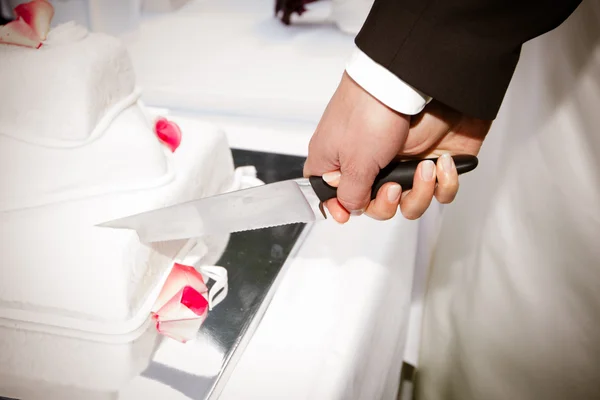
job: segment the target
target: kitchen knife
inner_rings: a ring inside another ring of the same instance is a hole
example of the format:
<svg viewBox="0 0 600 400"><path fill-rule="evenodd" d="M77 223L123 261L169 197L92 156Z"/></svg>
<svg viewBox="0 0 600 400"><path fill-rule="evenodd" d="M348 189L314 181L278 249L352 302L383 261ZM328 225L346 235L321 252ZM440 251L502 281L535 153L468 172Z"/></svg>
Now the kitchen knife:
<svg viewBox="0 0 600 400"><path fill-rule="evenodd" d="M152 242L192 238L210 234L222 234L296 223L306 223L326 219L322 203L327 200L337 197L337 189L327 184L321 177L314 177L282 181L195 200L99 224L99 227L136 230L142 242ZM382 185L388 182L398 182L402 187L403 191L412 188L413 180L418 165L423 159L406 161L393 162L379 173L372 188L373 199ZM458 155L453 157L458 173L462 174L475 169L478 163L477 157L469 155Z"/></svg>

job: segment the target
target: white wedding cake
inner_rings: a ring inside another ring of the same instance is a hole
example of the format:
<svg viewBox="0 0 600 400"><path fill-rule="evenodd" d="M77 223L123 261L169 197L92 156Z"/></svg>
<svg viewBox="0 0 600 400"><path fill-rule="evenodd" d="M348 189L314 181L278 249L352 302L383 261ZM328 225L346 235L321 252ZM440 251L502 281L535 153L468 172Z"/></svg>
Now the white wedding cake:
<svg viewBox="0 0 600 400"><path fill-rule="evenodd" d="M223 132L208 124L195 132L181 132L173 122L148 115L139 99L140 95L127 51L118 39L102 34L92 33L72 22L58 26L45 35L38 34L45 25L38 20L28 21L26 10L21 10L24 16L0 29L0 266L0 326L58 333L108 342L127 342L145 331L153 304L174 262L186 263L187 253L194 252L194 263L201 257L215 263L228 238L204 238L147 244L141 242L135 232L95 227L98 223L156 208L236 189L231 151ZM34 28L40 40L24 26L25 21ZM45 0L34 0L35 5L45 6Z"/></svg>

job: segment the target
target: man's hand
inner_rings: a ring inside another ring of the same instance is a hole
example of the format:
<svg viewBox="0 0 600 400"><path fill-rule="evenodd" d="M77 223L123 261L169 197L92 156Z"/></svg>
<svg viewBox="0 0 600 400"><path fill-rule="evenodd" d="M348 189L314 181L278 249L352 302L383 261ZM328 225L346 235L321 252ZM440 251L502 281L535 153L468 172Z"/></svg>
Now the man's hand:
<svg viewBox="0 0 600 400"><path fill-rule="evenodd" d="M412 118L389 109L354 82L348 75L344 74L339 86L329 103L310 143L308 156L304 169L304 176L321 175L331 186L338 186L338 198L327 201L326 206L334 219L342 223L347 222L351 214L356 215L364 212L373 218L384 220L394 217L399 206L404 216L409 219L419 218L429 206L434 195L440 203L449 203L454 199L458 190L458 175L450 154L477 154L491 125L491 121L484 121L466 117L433 100L419 115ZM380 170L398 156L423 157L439 156L437 165L430 161L419 163L412 190L403 193L399 185L390 182L380 189L375 200L370 201L371 186Z"/></svg>
<svg viewBox="0 0 600 400"><path fill-rule="evenodd" d="M333 217L340 222L346 222L351 214L360 214L369 207L371 187L378 173L395 158L406 142L410 121L409 117L395 112L378 101L353 81L345 72L341 81L328 105L310 142L308 156L304 169L305 176L315 175L322 176L329 184L338 183L338 198L328 202L327 206ZM396 207L401 193L397 186L387 185L381 189L385 196L390 190Z"/></svg>

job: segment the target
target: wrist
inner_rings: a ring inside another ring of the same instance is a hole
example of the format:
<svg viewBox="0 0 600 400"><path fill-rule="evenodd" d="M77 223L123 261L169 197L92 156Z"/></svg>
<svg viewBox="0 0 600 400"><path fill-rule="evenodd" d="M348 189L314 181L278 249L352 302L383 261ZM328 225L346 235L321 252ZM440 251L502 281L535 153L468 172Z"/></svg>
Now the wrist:
<svg viewBox="0 0 600 400"><path fill-rule="evenodd" d="M357 47L350 58L346 66L345 72L353 81L372 96L382 103L396 112L407 115L415 115L421 112L426 105L431 101L431 97L414 88L371 59Z"/></svg>

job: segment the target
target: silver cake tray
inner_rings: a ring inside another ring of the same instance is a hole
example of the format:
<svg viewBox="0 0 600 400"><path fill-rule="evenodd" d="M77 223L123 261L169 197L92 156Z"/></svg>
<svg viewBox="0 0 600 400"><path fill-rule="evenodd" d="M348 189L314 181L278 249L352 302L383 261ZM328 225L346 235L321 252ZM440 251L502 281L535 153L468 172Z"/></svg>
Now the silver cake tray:
<svg viewBox="0 0 600 400"><path fill-rule="evenodd" d="M277 288L279 281L286 269L288 262L298 249L309 230L305 223L231 234L227 247L217 264L228 269L228 293L224 300L208 313L208 317L198 331L196 340L183 344L164 337L146 369L118 393L93 392L86 388L60 388L77 397L83 396L88 399L135 400L155 395L164 398L165 394L154 391L168 390L167 398L205 400L218 398L242 353L259 324ZM232 149L235 167L252 165L256 167L259 179L268 183L302 176L304 157ZM46 389L46 384L31 382L46 398L54 399L57 395L54 388ZM98 362L91 353L87 361L93 367ZM0 400L16 400L2 397L2 382L0 382ZM79 395L80 389L87 394Z"/></svg>
<svg viewBox="0 0 600 400"><path fill-rule="evenodd" d="M286 261L297 251L309 229L306 224L295 224L252 231L233 233L223 255L217 264L228 269L229 291L227 297L209 313L199 332L198 340L209 343L221 353L222 364L218 372L211 376L196 376L179 371L175 368L152 362L142 375L147 378L163 383L178 391L193 400L217 399L246 345L259 324L277 287L277 282L286 268ZM301 177L305 157L232 149L235 167L250 165L256 166L259 179L266 183Z"/></svg>

